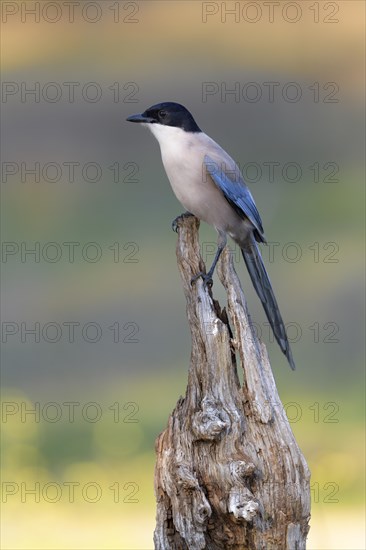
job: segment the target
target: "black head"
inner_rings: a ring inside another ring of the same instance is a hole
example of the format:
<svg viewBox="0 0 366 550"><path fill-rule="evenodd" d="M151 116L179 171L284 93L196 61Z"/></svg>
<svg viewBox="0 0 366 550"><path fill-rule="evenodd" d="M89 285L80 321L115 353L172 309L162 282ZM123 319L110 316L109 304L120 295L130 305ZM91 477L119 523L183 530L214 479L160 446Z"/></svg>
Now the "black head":
<svg viewBox="0 0 366 550"><path fill-rule="evenodd" d="M190 112L182 105L174 102L164 102L152 106L147 109L141 114L133 115L129 116L126 120L132 122L136 122L152 124L158 124L168 126L178 127L188 132L201 132L201 131Z"/></svg>

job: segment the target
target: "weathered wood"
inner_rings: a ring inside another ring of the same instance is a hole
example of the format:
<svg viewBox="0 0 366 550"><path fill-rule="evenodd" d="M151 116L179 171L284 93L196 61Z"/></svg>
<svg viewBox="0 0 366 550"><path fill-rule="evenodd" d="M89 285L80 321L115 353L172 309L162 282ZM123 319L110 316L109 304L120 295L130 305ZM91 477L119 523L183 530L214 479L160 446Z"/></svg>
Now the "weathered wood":
<svg viewBox="0 0 366 550"><path fill-rule="evenodd" d="M228 314L212 297L211 290L205 289L201 279L191 286L191 278L204 267L199 248L198 232L199 222L193 217L181 219L178 224L177 259L187 303L187 313L192 339L191 361L185 398L180 398L169 419L167 428L156 440L157 461L155 475L155 489L157 501L157 519L154 540L156 550L224 550L301 550L305 549L310 515L310 472L293 435L278 395L265 347L252 330L245 300L240 283L233 266L232 256L226 248L220 261L218 275L228 295ZM236 350L244 373L244 382L241 388L237 372Z"/></svg>

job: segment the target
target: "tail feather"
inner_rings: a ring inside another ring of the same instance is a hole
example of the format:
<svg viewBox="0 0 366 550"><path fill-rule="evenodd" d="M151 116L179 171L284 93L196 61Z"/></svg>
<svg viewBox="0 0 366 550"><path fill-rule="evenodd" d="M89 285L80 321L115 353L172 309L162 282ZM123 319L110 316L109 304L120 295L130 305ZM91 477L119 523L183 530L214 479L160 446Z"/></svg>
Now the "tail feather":
<svg viewBox="0 0 366 550"><path fill-rule="evenodd" d="M292 370L295 370L295 366L287 336L286 331L272 287L257 244L253 239L250 246L242 248L242 254L255 289L261 301L276 339L282 351L287 358Z"/></svg>

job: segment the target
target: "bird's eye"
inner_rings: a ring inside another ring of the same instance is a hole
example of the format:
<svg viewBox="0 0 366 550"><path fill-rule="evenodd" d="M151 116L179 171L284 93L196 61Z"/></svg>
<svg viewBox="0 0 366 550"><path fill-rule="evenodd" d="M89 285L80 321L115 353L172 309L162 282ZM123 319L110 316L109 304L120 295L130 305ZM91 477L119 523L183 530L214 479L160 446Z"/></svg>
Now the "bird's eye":
<svg viewBox="0 0 366 550"><path fill-rule="evenodd" d="M159 113L159 117L161 118L165 118L167 114L167 112L163 110L160 110Z"/></svg>

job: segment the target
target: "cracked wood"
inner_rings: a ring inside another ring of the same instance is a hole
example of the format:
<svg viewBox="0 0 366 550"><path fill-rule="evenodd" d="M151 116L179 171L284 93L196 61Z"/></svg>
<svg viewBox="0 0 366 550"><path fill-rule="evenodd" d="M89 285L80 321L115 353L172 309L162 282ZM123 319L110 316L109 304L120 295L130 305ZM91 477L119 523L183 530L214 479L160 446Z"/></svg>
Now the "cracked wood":
<svg viewBox="0 0 366 550"><path fill-rule="evenodd" d="M198 235L199 221L193 217L178 219L177 260L187 304L187 315L192 337L191 357L186 395L180 398L168 421L167 429L156 440L157 460L155 474L155 490L157 502L156 528L154 534L154 542L156 550L304 550L309 527L310 509L310 473L305 460L296 442L279 398L264 344L259 341L252 330L244 295L227 247L223 253L218 268L219 278L227 292L228 310L223 309L200 280L191 286L191 278L205 268L200 253ZM245 374L242 387L237 372L236 351Z"/></svg>

